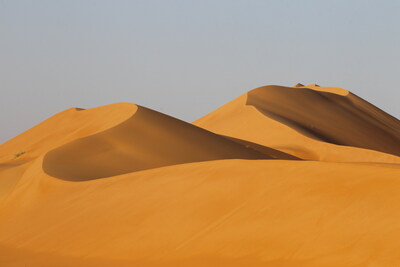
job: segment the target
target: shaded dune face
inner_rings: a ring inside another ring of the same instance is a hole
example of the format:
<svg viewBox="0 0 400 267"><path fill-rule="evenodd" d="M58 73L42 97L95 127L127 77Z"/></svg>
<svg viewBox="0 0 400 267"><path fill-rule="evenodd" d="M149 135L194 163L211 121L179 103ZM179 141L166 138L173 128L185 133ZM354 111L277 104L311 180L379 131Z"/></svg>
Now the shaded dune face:
<svg viewBox="0 0 400 267"><path fill-rule="evenodd" d="M201 128L149 109L128 103L120 103L87 110L70 109L56 115L0 146L0 266L219 266L398 266L400 262L400 179L400 157L395 156L399 146L399 121L344 89L297 84L296 88L268 86L250 91L195 122ZM17 151L24 153L15 158Z"/></svg>
<svg viewBox="0 0 400 267"><path fill-rule="evenodd" d="M253 106L263 114L292 128L307 136L321 141L340 145L351 146L375 150L395 155L400 156L400 121L353 94L333 93L320 90L312 90L305 88L294 88L278 86L267 86L252 90L247 95L247 100L246 104Z"/></svg>
<svg viewBox="0 0 400 267"><path fill-rule="evenodd" d="M62 145L83 137L90 136L111 128L130 118L136 111L137 107L130 103L117 103L85 110L78 108L71 108L56 114L10 140L0 145L0 202L10 192L11 192L22 176L32 163L49 151Z"/></svg>
<svg viewBox="0 0 400 267"><path fill-rule="evenodd" d="M194 122L193 124L219 134L251 142L287 153L302 159L332 162L361 162L400 163L400 157L393 154L386 153L376 150L348 145L350 140L353 145L358 142L357 138L349 138L343 139L341 135L348 135L352 126L344 126L349 119L338 116L335 109L344 109L335 105L345 100L349 106L349 114L352 109L360 114L359 107L363 108L368 115L358 114L350 114L349 118L354 118L361 120L361 124L356 125L357 132L368 130L367 134L363 131L361 135L372 135L379 138L375 140L369 136L370 146L377 147L386 148L396 152L396 147L400 147L399 142L398 120L365 101L351 94L345 89L333 87L320 87L316 85L300 86L296 88L277 86L267 86L256 89L233 100ZM338 128L346 131L338 132L336 128L331 132L327 131L326 125L328 120L328 127ZM327 109L325 114L319 110ZM333 116L334 122L328 117ZM304 121L304 115L309 117Z"/></svg>
<svg viewBox="0 0 400 267"><path fill-rule="evenodd" d="M66 180L77 181L88 180L113 176L131 172L171 165L194 162L224 159L269 159L277 157L266 154L185 122L146 108L138 106L136 113L124 122L108 130L83 138L68 143L47 153L43 160L43 168L46 173L52 176Z"/></svg>
<svg viewBox="0 0 400 267"><path fill-rule="evenodd" d="M119 124L133 115L136 111L136 106L130 103L117 103L85 110L80 108L71 108L56 114L14 138L0 145L0 163L9 162L15 163L15 154L22 151L26 153L20 158L26 158L33 159L47 152L52 149L64 144L82 137L89 136L113 127Z"/></svg>

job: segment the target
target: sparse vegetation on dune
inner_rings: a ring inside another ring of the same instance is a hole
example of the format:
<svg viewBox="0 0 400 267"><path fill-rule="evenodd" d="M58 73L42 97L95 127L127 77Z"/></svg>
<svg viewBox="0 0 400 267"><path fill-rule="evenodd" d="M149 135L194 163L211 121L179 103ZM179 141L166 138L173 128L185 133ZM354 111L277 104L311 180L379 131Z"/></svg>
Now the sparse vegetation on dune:
<svg viewBox="0 0 400 267"><path fill-rule="evenodd" d="M20 157L26 153L25 151L21 151L19 152L14 155L14 159L16 159Z"/></svg>

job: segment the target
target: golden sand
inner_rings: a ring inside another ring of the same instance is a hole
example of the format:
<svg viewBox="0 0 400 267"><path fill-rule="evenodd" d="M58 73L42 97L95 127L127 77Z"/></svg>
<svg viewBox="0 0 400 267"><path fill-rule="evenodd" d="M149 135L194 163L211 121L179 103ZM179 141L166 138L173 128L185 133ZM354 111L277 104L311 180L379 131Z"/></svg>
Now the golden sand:
<svg viewBox="0 0 400 267"><path fill-rule="evenodd" d="M54 116L0 146L0 266L258 266L398 266L400 262L400 121L344 89L299 84L293 87L267 86L252 90L191 124L134 104L120 103L87 110L69 109Z"/></svg>

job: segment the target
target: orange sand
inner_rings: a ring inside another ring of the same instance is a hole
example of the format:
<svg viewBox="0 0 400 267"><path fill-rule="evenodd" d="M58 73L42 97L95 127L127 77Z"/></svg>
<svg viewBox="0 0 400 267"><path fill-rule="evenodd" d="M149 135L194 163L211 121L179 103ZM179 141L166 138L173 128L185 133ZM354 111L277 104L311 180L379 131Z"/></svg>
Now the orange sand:
<svg viewBox="0 0 400 267"><path fill-rule="evenodd" d="M277 86L267 86L252 90L200 119L194 122L194 124L217 133L246 140L289 153L304 159L340 162L382 162L399 163L400 149L400 122L395 118L377 108L369 103L341 88L309 86L311 87L296 88Z"/></svg>
<svg viewBox="0 0 400 267"><path fill-rule="evenodd" d="M398 120L344 89L299 84L294 87L268 86L253 90L191 124L137 105L122 103L86 110L71 109L60 113L0 146L0 266L294 266L395 266L400 264L400 126Z"/></svg>

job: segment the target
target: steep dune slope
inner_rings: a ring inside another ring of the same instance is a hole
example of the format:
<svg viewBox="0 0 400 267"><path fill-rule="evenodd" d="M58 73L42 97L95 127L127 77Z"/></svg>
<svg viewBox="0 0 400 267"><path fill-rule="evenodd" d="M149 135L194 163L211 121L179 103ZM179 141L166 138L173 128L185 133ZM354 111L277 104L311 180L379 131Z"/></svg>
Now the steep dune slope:
<svg viewBox="0 0 400 267"><path fill-rule="evenodd" d="M200 161L235 158L250 159L263 159L272 157L200 128L158 112L139 106L133 116L122 123L108 130L68 143L49 152L44 158L43 166L45 171L52 176L68 180L81 180L102 178L130 172L176 164Z"/></svg>
<svg viewBox="0 0 400 267"><path fill-rule="evenodd" d="M377 165L269 160L221 160L164 167L102 179L79 182L69 182L49 177L41 171L41 162L37 161L25 174L19 185L19 190L14 191L0 207L0 265L5 266L17 263L28 266L394 266L400 263L400 237L398 208L400 204L400 169L394 165Z"/></svg>
<svg viewBox="0 0 400 267"><path fill-rule="evenodd" d="M32 128L12 139L0 145L0 201L17 183L21 176L36 158L54 148L62 145L73 140L97 133L114 126L130 118L136 112L136 106L128 103L119 103L86 110L75 108L68 109L53 116Z"/></svg>
<svg viewBox="0 0 400 267"><path fill-rule="evenodd" d="M112 127L124 121L133 115L136 110L136 106L129 103L118 103L85 110L86 109L72 108L64 111L57 114L10 140L0 145L0 163L9 162L15 162L16 154L22 152L21 158L26 158L31 159L36 157L51 149L76 139L84 137L104 130Z"/></svg>
<svg viewBox="0 0 400 267"><path fill-rule="evenodd" d="M396 119L356 96L341 88L311 86L294 88L278 86L268 86L255 89L194 122L194 124L214 132L225 135L247 140L277 149L305 159L332 161L400 162L400 158L395 155L400 155L400 122Z"/></svg>
<svg viewBox="0 0 400 267"><path fill-rule="evenodd" d="M400 264L400 156L400 130L399 121L344 89L297 84L295 88L271 86L255 89L191 124L137 105L122 103L87 110L71 109L58 114L0 146L0 266L141 266L145 267L172 266L216 267L227 266L395 266Z"/></svg>
<svg viewBox="0 0 400 267"><path fill-rule="evenodd" d="M335 92L310 90L306 88L288 88L277 86L264 87L249 91L246 105L251 105L255 107L264 114L273 118L297 130L322 141L340 145L352 146L380 151L400 156L400 121L385 113L351 93L344 95Z"/></svg>

